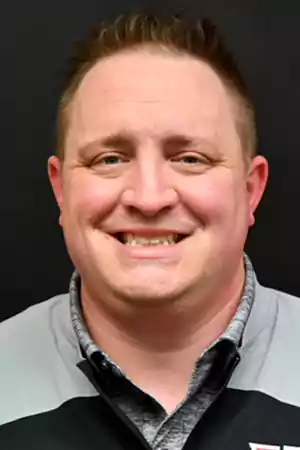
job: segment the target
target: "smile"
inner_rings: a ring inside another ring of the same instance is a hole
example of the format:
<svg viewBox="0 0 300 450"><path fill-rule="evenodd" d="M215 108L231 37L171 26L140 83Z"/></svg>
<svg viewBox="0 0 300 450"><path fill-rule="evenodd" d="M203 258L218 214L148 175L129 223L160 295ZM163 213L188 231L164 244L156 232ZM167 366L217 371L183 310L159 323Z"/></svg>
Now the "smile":
<svg viewBox="0 0 300 450"><path fill-rule="evenodd" d="M161 246L161 245L165 246L174 245L184 239L188 235L180 234L154 235L143 235L131 233L124 233L120 232L115 234L114 237L127 246Z"/></svg>

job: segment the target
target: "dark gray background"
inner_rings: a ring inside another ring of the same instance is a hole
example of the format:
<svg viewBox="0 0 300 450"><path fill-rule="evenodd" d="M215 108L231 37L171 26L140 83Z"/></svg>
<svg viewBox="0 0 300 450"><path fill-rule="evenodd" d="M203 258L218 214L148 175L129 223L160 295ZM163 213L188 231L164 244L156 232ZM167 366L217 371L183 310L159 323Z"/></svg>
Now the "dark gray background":
<svg viewBox="0 0 300 450"><path fill-rule="evenodd" d="M39 301L66 290L72 268L67 256L57 221L58 213L47 177L46 162L54 147L54 122L61 81L73 41L83 36L90 25L107 16L140 6L141 2L58 0L45 1L35 0L11 0L0 5L0 105L1 173L0 182L1 210L0 247L1 251L0 320L10 316ZM300 282L298 274L298 254L300 250L299 221L300 105L300 2L265 0L261 1L199 1L193 10L198 14L209 13L221 28L233 52L239 60L243 72L252 92L257 111L261 153L268 157L271 167L270 183L257 217L257 225L250 235L247 248L262 283L300 296Z"/></svg>

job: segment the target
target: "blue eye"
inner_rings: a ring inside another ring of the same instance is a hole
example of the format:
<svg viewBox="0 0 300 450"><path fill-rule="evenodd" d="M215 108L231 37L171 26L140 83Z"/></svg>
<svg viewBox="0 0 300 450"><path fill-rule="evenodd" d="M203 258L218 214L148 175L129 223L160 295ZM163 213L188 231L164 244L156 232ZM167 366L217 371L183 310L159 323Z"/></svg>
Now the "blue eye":
<svg viewBox="0 0 300 450"><path fill-rule="evenodd" d="M103 157L99 162L100 164L105 165L115 165L124 162L124 159L117 155L110 155Z"/></svg>
<svg viewBox="0 0 300 450"><path fill-rule="evenodd" d="M186 155L179 159L179 161L183 162L183 163L192 165L199 164L203 164L203 159L200 158L196 156L192 155Z"/></svg>
<svg viewBox="0 0 300 450"><path fill-rule="evenodd" d="M190 165L192 166L197 165L201 165L209 163L208 162L206 158L205 160L205 157L199 155L191 154L182 154L172 158L171 161L178 164Z"/></svg>

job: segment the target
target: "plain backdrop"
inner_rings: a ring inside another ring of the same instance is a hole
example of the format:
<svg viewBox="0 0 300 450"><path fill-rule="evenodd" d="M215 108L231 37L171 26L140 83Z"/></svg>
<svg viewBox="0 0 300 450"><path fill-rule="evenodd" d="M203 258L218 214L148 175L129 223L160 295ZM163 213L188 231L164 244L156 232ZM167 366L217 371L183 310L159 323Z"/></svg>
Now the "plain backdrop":
<svg viewBox="0 0 300 450"><path fill-rule="evenodd" d="M29 0L11 0L0 5L0 119L1 167L0 186L1 208L0 245L1 254L0 320L20 312L30 305L67 290L72 267L67 255L58 223L58 212L47 177L47 160L55 146L55 117L60 88L67 62L72 50L72 43L84 35L91 25L114 14L136 9L144 3L138 1L54 0L49 1ZM222 30L229 46L237 58L252 93L257 112L260 145L258 150L270 160L271 173L269 187L257 215L257 224L250 234L247 248L261 283L300 296L300 281L298 273L298 255L300 251L299 223L300 171L300 2L266 0L206 1L189 2L185 0L185 5L192 5L195 14L210 14Z"/></svg>

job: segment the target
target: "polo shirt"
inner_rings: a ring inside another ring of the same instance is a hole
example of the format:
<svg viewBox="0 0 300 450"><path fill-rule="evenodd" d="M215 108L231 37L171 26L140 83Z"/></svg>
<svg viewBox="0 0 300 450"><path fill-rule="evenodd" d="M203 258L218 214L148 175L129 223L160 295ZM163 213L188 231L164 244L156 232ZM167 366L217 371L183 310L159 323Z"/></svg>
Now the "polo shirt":
<svg viewBox="0 0 300 450"><path fill-rule="evenodd" d="M182 448L186 450L233 450L294 450L300 447L300 361L298 355L300 336L300 301L296 297L262 286L253 272L253 286L252 301L243 319L231 323L228 330L197 361L188 396L171 417L165 417L160 405L136 387L115 363L96 346L90 354L76 330L69 294L63 294L31 307L18 315L0 324L0 449L61 450L121 449L140 450ZM237 343L230 333L231 326L235 329L241 328L241 337ZM202 370L196 372L212 349L212 356ZM146 408L140 407L139 398Z"/></svg>

